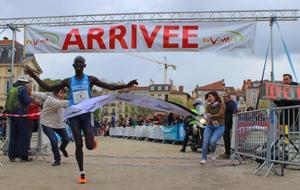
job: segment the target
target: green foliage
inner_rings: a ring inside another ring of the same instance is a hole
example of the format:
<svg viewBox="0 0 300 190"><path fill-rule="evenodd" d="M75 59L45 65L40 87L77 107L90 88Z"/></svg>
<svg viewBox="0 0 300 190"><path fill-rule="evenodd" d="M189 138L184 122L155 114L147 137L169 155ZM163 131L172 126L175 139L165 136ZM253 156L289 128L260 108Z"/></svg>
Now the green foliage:
<svg viewBox="0 0 300 190"><path fill-rule="evenodd" d="M94 119L98 121L102 120L101 119L101 111L102 110L98 109L93 113L94 115Z"/></svg>
<svg viewBox="0 0 300 190"><path fill-rule="evenodd" d="M49 85L51 86L54 85L58 84L63 80L57 79L55 79L53 80L49 78L45 78L47 79L43 79L43 83L44 82ZM44 92L46 92L45 89L44 89L41 87L39 87L39 91Z"/></svg>

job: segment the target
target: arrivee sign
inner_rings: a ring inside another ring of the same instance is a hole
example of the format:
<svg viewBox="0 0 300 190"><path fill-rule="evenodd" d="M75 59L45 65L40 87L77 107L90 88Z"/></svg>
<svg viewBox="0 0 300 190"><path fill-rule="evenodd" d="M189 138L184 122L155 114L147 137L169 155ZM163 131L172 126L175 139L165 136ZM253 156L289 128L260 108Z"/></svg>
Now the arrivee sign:
<svg viewBox="0 0 300 190"><path fill-rule="evenodd" d="M125 23L95 26L67 26L51 27L31 26L27 27L25 46L27 53L61 53L84 52L146 52L169 51L192 51L234 49L253 49L255 36L256 26L256 22L208 23L193 22L189 23L184 22L180 23L135 23L127 22Z"/></svg>
<svg viewBox="0 0 300 190"><path fill-rule="evenodd" d="M300 86L285 85L270 83L264 83L262 87L260 89L260 94L261 98L275 100L283 100L281 99L290 100L300 100Z"/></svg>

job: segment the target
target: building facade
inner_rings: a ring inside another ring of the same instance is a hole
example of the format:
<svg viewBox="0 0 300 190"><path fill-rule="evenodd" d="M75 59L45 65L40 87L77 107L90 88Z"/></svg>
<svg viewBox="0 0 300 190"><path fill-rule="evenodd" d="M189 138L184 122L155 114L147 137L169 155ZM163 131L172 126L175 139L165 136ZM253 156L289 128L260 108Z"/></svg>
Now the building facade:
<svg viewBox="0 0 300 190"><path fill-rule="evenodd" d="M5 40L0 40L0 106L4 106L5 104L8 89L11 87L11 76L13 76L13 77L12 81L15 82L21 75L25 76L24 69L24 65L27 65L33 69L35 73L39 76L42 72L42 70L38 64L34 56L32 55L27 55L23 60L23 45L17 42L15 42L15 52L13 68L13 75L12 74L12 40L4 39ZM33 91L37 91L38 89L38 85L35 81L31 80L32 83L31 83Z"/></svg>
<svg viewBox="0 0 300 190"><path fill-rule="evenodd" d="M199 86L195 88L194 92L195 94L195 98L201 100L204 104L205 100L205 94L206 94L211 91L215 91L220 95L218 96L223 97L225 95L225 91L226 92L224 79L222 79L222 80L211 83L203 86Z"/></svg>

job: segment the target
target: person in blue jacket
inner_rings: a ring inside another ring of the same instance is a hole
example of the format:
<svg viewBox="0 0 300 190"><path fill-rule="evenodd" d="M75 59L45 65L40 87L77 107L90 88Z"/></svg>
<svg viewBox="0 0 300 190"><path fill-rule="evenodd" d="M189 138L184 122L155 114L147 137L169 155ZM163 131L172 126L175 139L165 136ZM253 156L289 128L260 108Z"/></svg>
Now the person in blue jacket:
<svg viewBox="0 0 300 190"><path fill-rule="evenodd" d="M20 158L21 162L25 162L32 161L33 159L29 157L28 151L30 147L30 138L31 128L30 121L28 117L15 117L13 116L8 118L10 118L10 130L9 139L8 154L9 160L14 163L16 158ZM21 115L25 115L28 114L28 108L31 102L31 97L30 99L27 85L29 84L29 80L24 77L20 77L13 85L14 87L18 87L18 95L17 93L19 103L18 104L18 108L13 112L9 114Z"/></svg>

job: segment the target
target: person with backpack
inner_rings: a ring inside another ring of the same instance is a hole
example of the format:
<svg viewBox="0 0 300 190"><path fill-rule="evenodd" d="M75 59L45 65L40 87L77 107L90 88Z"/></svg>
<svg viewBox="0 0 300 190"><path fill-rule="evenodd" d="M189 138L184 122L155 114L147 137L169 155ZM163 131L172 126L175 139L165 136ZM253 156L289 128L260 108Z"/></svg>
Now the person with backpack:
<svg viewBox="0 0 300 190"><path fill-rule="evenodd" d="M27 85L29 84L29 80L24 77L20 77L13 85L14 86L9 89L8 93L5 106L5 112L11 114L16 115L21 117L11 116L9 117L10 121L10 131L9 138L8 155L10 162L15 162L15 158L20 158L22 162L32 161L33 159L29 157L28 153L30 142L31 125L28 117L22 117L24 115L28 114L28 107L31 103L31 99L28 92Z"/></svg>

